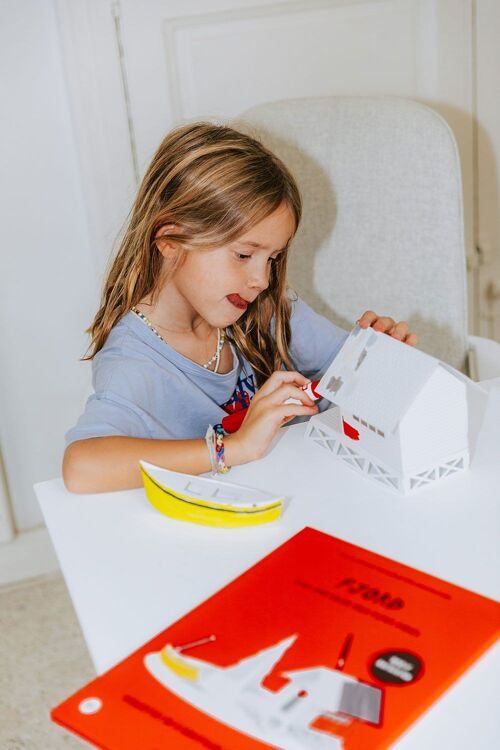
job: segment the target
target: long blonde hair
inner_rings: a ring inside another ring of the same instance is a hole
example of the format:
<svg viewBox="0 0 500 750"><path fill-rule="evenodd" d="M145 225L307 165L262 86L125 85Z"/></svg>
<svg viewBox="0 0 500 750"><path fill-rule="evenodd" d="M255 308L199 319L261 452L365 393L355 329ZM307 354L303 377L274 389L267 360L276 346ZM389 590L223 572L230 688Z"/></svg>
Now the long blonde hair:
<svg viewBox="0 0 500 750"><path fill-rule="evenodd" d="M199 122L177 127L167 135L158 148L144 177L129 215L124 235L105 279L99 310L87 332L91 337L90 351L82 360L92 359L102 348L111 329L131 308L148 294L153 305L165 281L175 273L188 249L216 247L233 241L285 203L293 214L297 230L302 212L300 194L294 179L282 161L254 138L223 125ZM287 294L286 278L287 252L282 252L273 263L268 286L229 330L229 336L254 369L259 386L275 370L293 367L289 353L290 334L290 306ZM162 256L155 243L158 230L168 224L177 224L183 231L170 234L164 231L161 236L181 251L165 275ZM270 329L273 315L275 321L273 336Z"/></svg>

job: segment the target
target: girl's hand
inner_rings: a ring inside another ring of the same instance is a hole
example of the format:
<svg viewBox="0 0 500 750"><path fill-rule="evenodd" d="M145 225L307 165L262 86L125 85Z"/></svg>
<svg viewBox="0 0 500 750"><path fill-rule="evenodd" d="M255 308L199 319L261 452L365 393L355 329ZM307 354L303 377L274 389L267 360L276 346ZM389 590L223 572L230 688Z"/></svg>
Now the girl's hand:
<svg viewBox="0 0 500 750"><path fill-rule="evenodd" d="M244 463L261 457L266 451L281 426L297 416L310 416L318 412L318 407L305 393L301 387L311 382L297 371L275 371L256 393L250 403L244 421L238 431L226 439L227 443L226 447L227 459L228 464ZM283 403L289 398L300 400L300 404L293 403L289 404Z"/></svg>
<svg viewBox="0 0 500 750"><path fill-rule="evenodd" d="M412 346L417 346L418 338L415 334L409 331L408 323L405 321L396 322L390 317L384 317L378 316L374 311L366 311L357 322L363 328L373 327L377 331L384 332L392 337Z"/></svg>

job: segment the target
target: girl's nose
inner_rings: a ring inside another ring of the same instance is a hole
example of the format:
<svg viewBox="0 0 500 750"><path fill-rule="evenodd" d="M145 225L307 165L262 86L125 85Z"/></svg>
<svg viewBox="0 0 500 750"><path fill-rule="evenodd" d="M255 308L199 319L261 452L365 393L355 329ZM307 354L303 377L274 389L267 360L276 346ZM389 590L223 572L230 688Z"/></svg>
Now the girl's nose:
<svg viewBox="0 0 500 750"><path fill-rule="evenodd" d="M263 291L268 287L269 283L269 278L270 272L269 263L264 266L255 267L252 271L248 284L249 288L258 289L259 293Z"/></svg>

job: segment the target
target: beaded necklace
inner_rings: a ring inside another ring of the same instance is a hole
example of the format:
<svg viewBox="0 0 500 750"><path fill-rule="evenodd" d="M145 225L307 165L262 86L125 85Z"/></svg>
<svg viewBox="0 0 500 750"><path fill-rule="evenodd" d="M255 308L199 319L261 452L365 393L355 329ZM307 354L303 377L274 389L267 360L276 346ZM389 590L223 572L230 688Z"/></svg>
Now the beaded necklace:
<svg viewBox="0 0 500 750"><path fill-rule="evenodd" d="M216 351L208 361L208 362L202 365L207 370L215 360L215 366L213 372L217 372L220 361L220 355L226 339L225 331L218 328L217 329L218 338ZM140 311L135 306L130 309L166 344L169 345L153 325L151 321Z"/></svg>

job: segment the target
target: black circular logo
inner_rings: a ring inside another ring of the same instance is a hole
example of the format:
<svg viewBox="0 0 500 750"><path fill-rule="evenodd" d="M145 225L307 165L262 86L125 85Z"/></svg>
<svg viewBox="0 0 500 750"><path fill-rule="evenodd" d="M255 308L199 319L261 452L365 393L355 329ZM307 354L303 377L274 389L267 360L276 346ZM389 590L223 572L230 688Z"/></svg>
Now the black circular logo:
<svg viewBox="0 0 500 750"><path fill-rule="evenodd" d="M411 684L417 679L421 672L423 667L422 659L411 652L390 650L381 653L375 656L370 666L372 675L381 682L388 684L406 685Z"/></svg>

